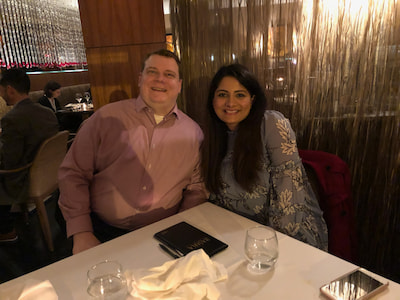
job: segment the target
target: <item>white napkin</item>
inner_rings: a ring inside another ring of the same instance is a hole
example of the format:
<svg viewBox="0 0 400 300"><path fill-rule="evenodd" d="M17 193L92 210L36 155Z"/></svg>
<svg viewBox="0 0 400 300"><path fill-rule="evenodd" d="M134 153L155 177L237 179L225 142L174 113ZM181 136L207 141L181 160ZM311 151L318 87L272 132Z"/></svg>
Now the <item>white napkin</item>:
<svg viewBox="0 0 400 300"><path fill-rule="evenodd" d="M220 293L213 283L227 279L227 272L224 266L217 262L213 262L203 250L199 249L191 252L185 256L178 259L166 262L161 266L152 268L147 270L143 269L136 270L128 271L127 278L131 279L130 285L131 295L136 299L171 299L169 300L188 299L194 300L201 299L211 299L209 300L219 299Z"/></svg>
<svg viewBox="0 0 400 300"><path fill-rule="evenodd" d="M0 293L0 299L5 300L58 300L58 297L52 285L49 280L44 281L40 281L32 279L28 279L24 284L18 284L14 286L10 287L9 291L3 291L7 294Z"/></svg>
<svg viewBox="0 0 400 300"><path fill-rule="evenodd" d="M31 300L35 299L39 300L58 300L58 297L52 285L49 280L44 281L39 283L36 281L32 280L28 280L25 285L25 287L20 296L17 300Z"/></svg>

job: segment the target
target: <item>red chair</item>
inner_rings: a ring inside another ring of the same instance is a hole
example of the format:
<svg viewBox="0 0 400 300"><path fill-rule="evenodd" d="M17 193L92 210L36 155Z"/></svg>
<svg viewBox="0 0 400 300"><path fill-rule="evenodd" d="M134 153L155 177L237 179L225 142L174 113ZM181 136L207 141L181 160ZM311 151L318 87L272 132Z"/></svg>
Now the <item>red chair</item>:
<svg viewBox="0 0 400 300"><path fill-rule="evenodd" d="M354 205L352 199L350 171L347 164L336 155L321 151L309 150L299 150L299 154L302 159L305 168L311 185L312 186L319 201L328 229L328 251L332 254L355 263L357 257L356 236L354 212Z"/></svg>

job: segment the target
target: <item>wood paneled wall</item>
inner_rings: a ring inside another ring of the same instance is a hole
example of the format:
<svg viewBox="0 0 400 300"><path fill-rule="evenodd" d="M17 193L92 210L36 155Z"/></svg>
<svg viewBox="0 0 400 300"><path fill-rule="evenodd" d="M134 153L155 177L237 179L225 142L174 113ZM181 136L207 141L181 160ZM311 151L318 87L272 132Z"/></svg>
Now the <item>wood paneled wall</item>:
<svg viewBox="0 0 400 300"><path fill-rule="evenodd" d="M161 48L166 48L165 39L165 27L162 0L101 0L78 0L87 59L91 89L95 109L107 103L137 96L139 92L138 83L138 76L141 70L141 64L146 54Z"/></svg>
<svg viewBox="0 0 400 300"><path fill-rule="evenodd" d="M48 72L40 73L36 73L28 74L31 82L31 87L30 91L37 91L42 90L48 81L55 81L61 84L62 87L73 85L84 84L89 83L89 78L88 71L81 71L77 72L56 72L52 73Z"/></svg>

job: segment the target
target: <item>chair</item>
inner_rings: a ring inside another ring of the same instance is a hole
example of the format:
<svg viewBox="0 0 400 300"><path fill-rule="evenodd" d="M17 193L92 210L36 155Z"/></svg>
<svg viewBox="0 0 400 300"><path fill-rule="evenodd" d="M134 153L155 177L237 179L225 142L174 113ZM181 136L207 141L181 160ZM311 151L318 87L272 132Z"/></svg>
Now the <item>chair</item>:
<svg viewBox="0 0 400 300"><path fill-rule="evenodd" d="M34 203L36 207L43 234L48 248L50 251L54 251L54 247L48 218L46 208L43 201L54 192L58 187L58 170L66 154L67 148L67 143L69 132L65 130L60 132L44 141L39 148L32 162L21 168L10 170L0 170L0 175L4 176L5 175L20 172L29 168L29 188L28 197L25 202L22 203L22 207L27 211L27 204Z"/></svg>
<svg viewBox="0 0 400 300"><path fill-rule="evenodd" d="M328 228L328 252L351 262L356 262L357 258L357 247L355 221L354 206L352 198L350 173L347 164L337 156L333 154L321 151L299 149L299 154L301 158L310 183L313 190L318 199L325 220Z"/></svg>

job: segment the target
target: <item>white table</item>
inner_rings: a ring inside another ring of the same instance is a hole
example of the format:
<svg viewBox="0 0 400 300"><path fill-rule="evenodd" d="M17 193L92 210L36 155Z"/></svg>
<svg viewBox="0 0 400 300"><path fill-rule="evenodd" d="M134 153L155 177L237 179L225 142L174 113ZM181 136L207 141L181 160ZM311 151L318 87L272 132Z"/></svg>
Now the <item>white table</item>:
<svg viewBox="0 0 400 300"><path fill-rule="evenodd" d="M257 223L209 203L205 203L196 207L140 229L81 253L70 257L0 285L0 299L8 299L7 295L11 294L23 286L27 279L34 279L39 281L50 280L60 300L83 299L88 299L86 292L87 284L86 273L90 266L105 259L118 260L125 269L148 268L161 265L171 258L161 250L152 234L181 221L185 221L203 230L228 244L229 248L214 256L213 260L223 263L228 270L229 276L227 281L216 284L221 292L221 299L326 299L320 295L319 287L340 275L356 268L357 266L298 241L288 236L278 233L280 254L274 270L264 275L251 275L246 271L243 246L246 229L258 224ZM374 299L400 299L400 284L377 276L389 282L389 288Z"/></svg>

